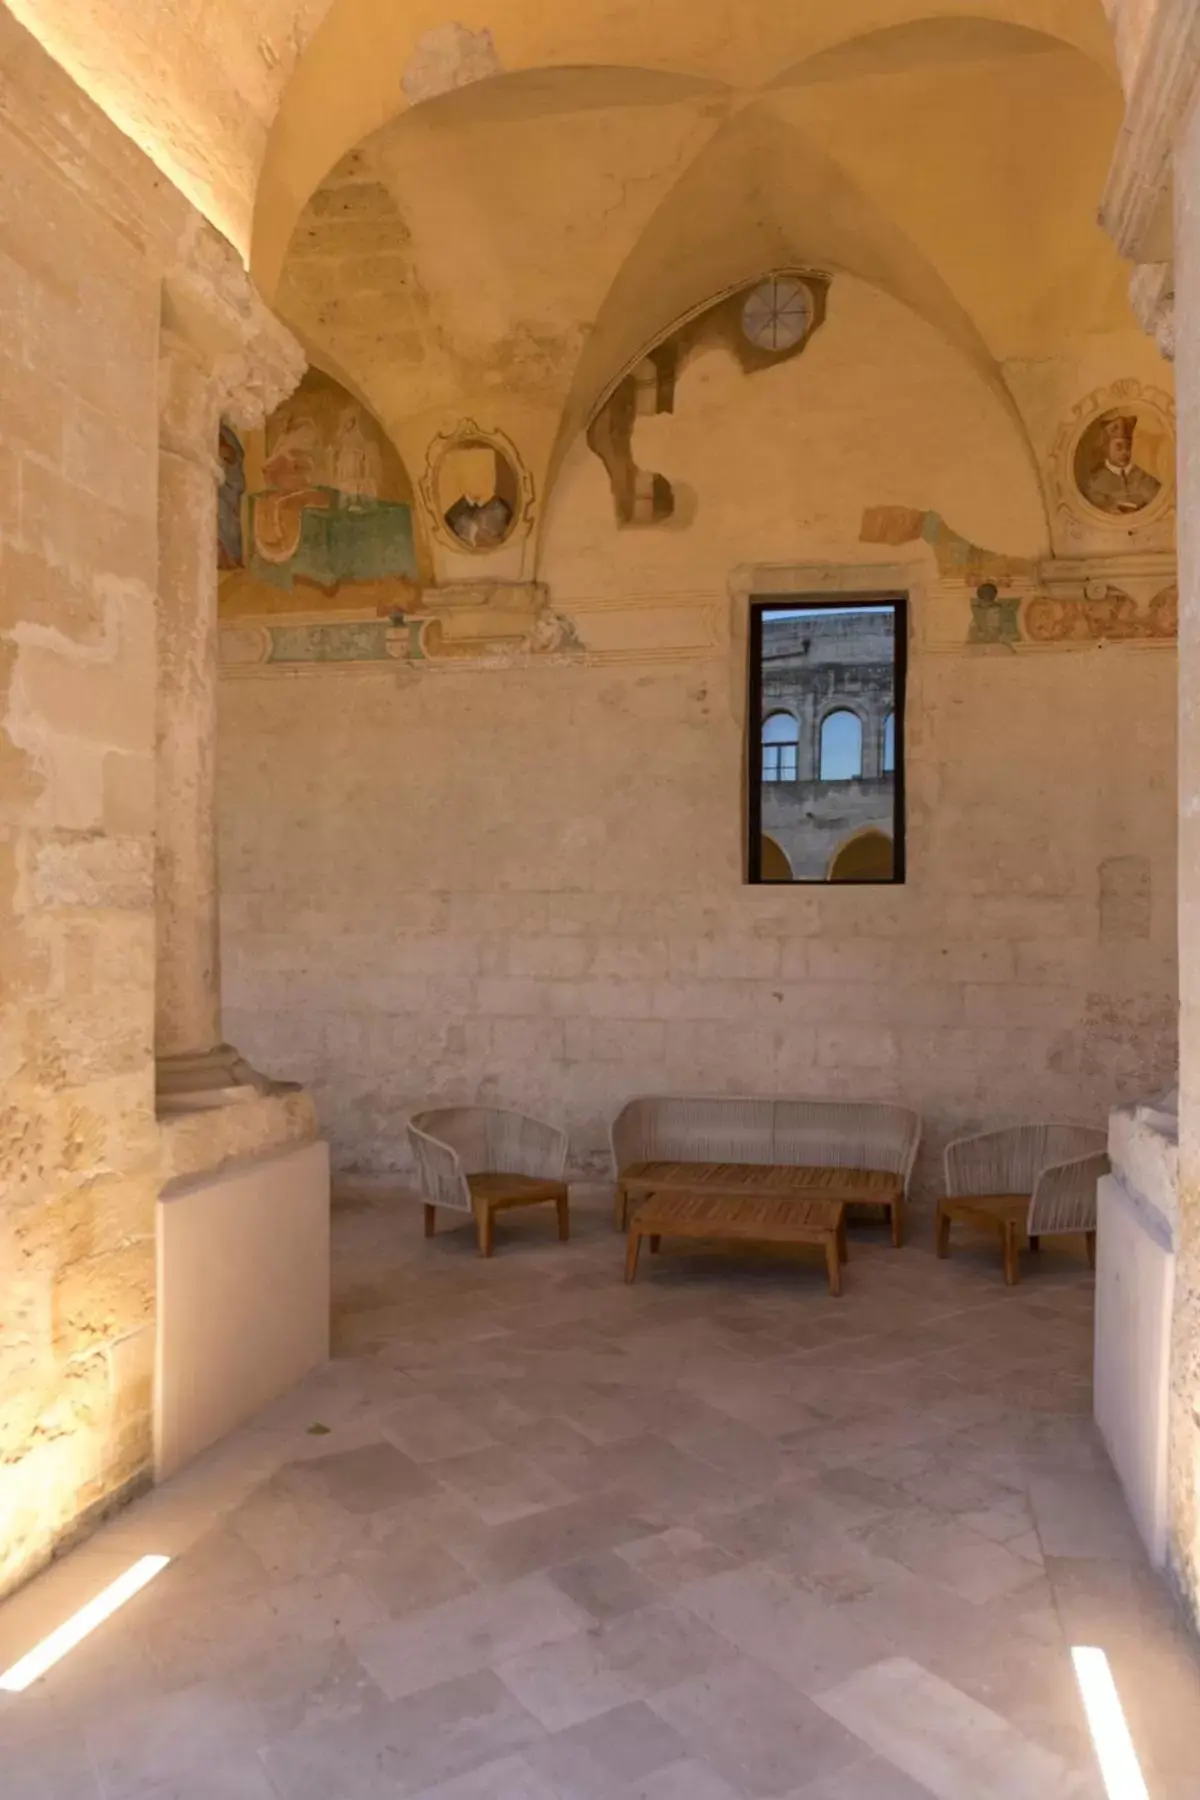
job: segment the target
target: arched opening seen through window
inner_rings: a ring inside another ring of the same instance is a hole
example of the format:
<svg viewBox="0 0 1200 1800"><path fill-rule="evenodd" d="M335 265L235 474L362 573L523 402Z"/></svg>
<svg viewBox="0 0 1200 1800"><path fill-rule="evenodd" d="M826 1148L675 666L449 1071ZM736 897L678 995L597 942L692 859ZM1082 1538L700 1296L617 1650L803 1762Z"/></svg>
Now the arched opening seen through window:
<svg viewBox="0 0 1200 1800"><path fill-rule="evenodd" d="M791 713L778 711L768 715L762 725L762 778L764 782L793 781L797 780L799 729L798 721Z"/></svg>
<svg viewBox="0 0 1200 1800"><path fill-rule="evenodd" d="M857 715L847 709L840 709L828 714L821 725L819 775L822 781L843 781L861 778L863 770L863 726Z"/></svg>
<svg viewBox="0 0 1200 1800"><path fill-rule="evenodd" d="M885 775L895 772L895 712L889 712L884 721L881 763L881 773Z"/></svg>

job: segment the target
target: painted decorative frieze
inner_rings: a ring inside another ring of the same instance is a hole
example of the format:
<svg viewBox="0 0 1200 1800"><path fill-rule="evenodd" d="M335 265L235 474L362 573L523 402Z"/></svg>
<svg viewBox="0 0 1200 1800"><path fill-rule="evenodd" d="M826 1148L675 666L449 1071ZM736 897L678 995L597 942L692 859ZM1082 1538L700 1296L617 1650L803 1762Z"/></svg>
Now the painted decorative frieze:
<svg viewBox="0 0 1200 1800"><path fill-rule="evenodd" d="M944 647L1028 649L1083 646L1114 642L1168 645L1177 640L1178 603L1173 552L1154 549L1111 550L1078 557L1029 558L1009 556L972 543L934 512L895 506L868 507L863 516L859 541L875 545L926 544L933 552L938 578L932 603L939 618L926 632L927 642Z"/></svg>

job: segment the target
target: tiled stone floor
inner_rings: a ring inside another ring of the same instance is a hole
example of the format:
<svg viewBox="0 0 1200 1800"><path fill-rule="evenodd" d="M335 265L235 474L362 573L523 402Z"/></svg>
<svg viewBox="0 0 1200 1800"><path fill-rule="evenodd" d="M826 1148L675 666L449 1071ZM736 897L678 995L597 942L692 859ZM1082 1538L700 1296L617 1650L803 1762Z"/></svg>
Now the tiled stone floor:
<svg viewBox="0 0 1200 1800"><path fill-rule="evenodd" d="M832 1800L1089 1800L1101 1794L1069 1663L1071 1642L1099 1643L1109 1652L1154 1800L1200 1798L1200 1675L1139 1549L1089 1419L1091 1282L1081 1261L1048 1248L1017 1291L1005 1291L991 1245L936 1263L925 1231L898 1253L872 1227L855 1228L844 1298L829 1299L819 1267L682 1250L647 1261L633 1290L621 1285L621 1250L599 1194L577 1203L572 1245L553 1242L550 1213L504 1220L494 1263L477 1260L469 1230L425 1242L413 1203L356 1201L336 1214L338 1360L256 1422L120 1518L0 1611L0 1667L140 1554L162 1550L176 1559L151 1587L25 1696L0 1695L0 1791L7 1800Z"/></svg>

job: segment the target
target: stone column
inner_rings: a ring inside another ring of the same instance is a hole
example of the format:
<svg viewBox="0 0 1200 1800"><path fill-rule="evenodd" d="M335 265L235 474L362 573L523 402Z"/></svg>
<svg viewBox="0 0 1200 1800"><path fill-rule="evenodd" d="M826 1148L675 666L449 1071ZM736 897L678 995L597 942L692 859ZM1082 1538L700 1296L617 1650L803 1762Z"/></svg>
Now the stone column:
<svg viewBox="0 0 1200 1800"><path fill-rule="evenodd" d="M1195 1622L1200 1623L1200 0L1157 0L1138 12L1142 28L1135 62L1123 69L1128 107L1102 201L1101 218L1121 252L1136 265L1129 286L1134 311L1166 356L1175 360L1178 431L1179 693L1178 841L1180 1040L1178 1195L1168 1414L1168 1559L1172 1577Z"/></svg>
<svg viewBox="0 0 1200 1800"><path fill-rule="evenodd" d="M1197 1619L1200 1623L1200 100L1193 97L1177 146L1175 169L1175 363L1178 429L1179 691L1179 793L1178 846L1180 1030L1180 1119L1178 1244L1171 1352L1169 1490L1172 1567Z"/></svg>
<svg viewBox="0 0 1200 1800"><path fill-rule="evenodd" d="M221 474L218 446L221 417L244 429L262 425L267 415L295 386L305 368L301 349L265 307L229 246L208 228L197 231L165 285L160 360L160 396L156 894L157 930L156 1042L159 1109L221 1104L267 1086L221 1038L215 771L217 680L217 500Z"/></svg>
<svg viewBox="0 0 1200 1800"><path fill-rule="evenodd" d="M218 395L201 355L186 339L166 330L160 358L159 565L157 597L156 1052L167 1073L180 1074L183 1064L206 1059L220 1043L214 764L216 717L216 499L220 468L216 452L219 423Z"/></svg>

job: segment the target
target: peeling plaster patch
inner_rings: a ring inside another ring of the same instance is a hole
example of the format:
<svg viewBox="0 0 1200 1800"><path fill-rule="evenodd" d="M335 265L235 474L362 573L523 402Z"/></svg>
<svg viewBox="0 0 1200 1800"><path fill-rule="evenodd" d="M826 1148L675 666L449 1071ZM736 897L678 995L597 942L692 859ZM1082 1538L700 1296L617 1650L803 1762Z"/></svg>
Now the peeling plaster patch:
<svg viewBox="0 0 1200 1800"><path fill-rule="evenodd" d="M414 104L504 73L489 27L476 32L455 21L431 30L420 39L402 77L402 88L408 100Z"/></svg>

